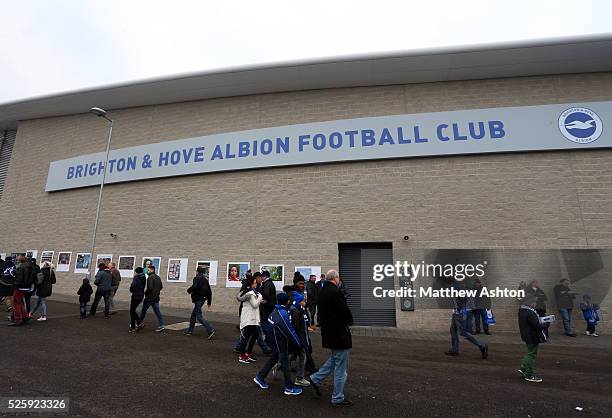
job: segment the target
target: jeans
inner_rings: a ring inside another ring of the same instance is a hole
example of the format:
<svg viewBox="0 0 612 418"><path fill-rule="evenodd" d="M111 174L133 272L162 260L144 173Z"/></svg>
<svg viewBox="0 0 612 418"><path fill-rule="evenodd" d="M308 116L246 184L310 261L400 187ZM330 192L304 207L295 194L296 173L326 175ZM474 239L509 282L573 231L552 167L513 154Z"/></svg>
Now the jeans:
<svg viewBox="0 0 612 418"><path fill-rule="evenodd" d="M195 325L196 321L202 324L206 329L209 336L214 330L210 323L204 319L202 311L203 306L206 301L200 300L194 303L194 307L192 311L188 332L193 332ZM160 326L163 326L160 321Z"/></svg>
<svg viewBox="0 0 612 418"><path fill-rule="evenodd" d="M87 303L89 302L80 302L80 314L81 318L85 318L86 317L87 307Z"/></svg>
<svg viewBox="0 0 612 418"><path fill-rule="evenodd" d="M331 350L331 355L324 364L320 367L318 372L310 376L311 380L317 385L320 385L325 378L333 372L334 376L334 380L332 398L332 403L340 403L344 401L344 388L347 378L347 373L349 365L349 361L350 349L346 349L342 350Z"/></svg>
<svg viewBox="0 0 612 418"><path fill-rule="evenodd" d="M258 329L258 325L248 325L241 329L241 333L240 344L238 348L241 354L251 353L255 342L257 338Z"/></svg>
<svg viewBox="0 0 612 418"><path fill-rule="evenodd" d="M296 373L296 378L304 378L306 365L307 356L305 351L306 350L302 349L298 352L297 357L298 359Z"/></svg>
<svg viewBox="0 0 612 418"><path fill-rule="evenodd" d="M523 358L521 368L526 377L530 378L533 374L533 364L537 354L539 344L526 344L527 350L527 355Z"/></svg>
<svg viewBox="0 0 612 418"><path fill-rule="evenodd" d="M113 287L110 293L109 298L110 311L113 312L115 309L114 301L114 297L118 289L118 287Z"/></svg>
<svg viewBox="0 0 612 418"><path fill-rule="evenodd" d="M489 326L486 320L486 309L474 309L468 312L466 330L471 334L474 329L472 326L473 319L475 323L475 329L476 333L480 333L481 329L481 321L482 323L482 328L486 334L489 332Z"/></svg>
<svg viewBox="0 0 612 418"><path fill-rule="evenodd" d="M17 289L15 289L13 293L13 297L12 301L13 305L13 317L15 322L21 322L27 318L27 313L25 305L25 292Z"/></svg>
<svg viewBox="0 0 612 418"><path fill-rule="evenodd" d="M591 322L587 321L587 331L591 333L595 333L595 328L596 324L593 322Z"/></svg>
<svg viewBox="0 0 612 418"><path fill-rule="evenodd" d="M564 331L566 335L574 333L572 331L571 323L572 311L572 309L571 308L567 309L559 309L563 321Z"/></svg>
<svg viewBox="0 0 612 418"><path fill-rule="evenodd" d="M39 296L36 304L31 313L33 314L37 311L40 306L41 308L41 312L42 312L41 316L46 317L47 313L46 297L41 297Z"/></svg>
<svg viewBox="0 0 612 418"><path fill-rule="evenodd" d="M451 334L451 342L452 346L451 351L457 353L459 352L459 336L462 336L473 344L477 346L482 350L485 345L478 340L470 333L466 330L465 325L465 320L462 314L458 314L454 313L452 316L450 332Z"/></svg>
<svg viewBox="0 0 612 418"><path fill-rule="evenodd" d="M140 325L142 321L141 321L139 315L138 317L137 309L139 305L143 302L143 298L141 297L139 298L132 298L130 304L130 325L131 329L135 329L136 325Z"/></svg>
<svg viewBox="0 0 612 418"><path fill-rule="evenodd" d="M317 307L315 303L312 303L307 305L307 309L309 314L309 320L311 325L314 325L315 323L316 314L317 310Z"/></svg>
<svg viewBox="0 0 612 418"><path fill-rule="evenodd" d="M152 307L155 314L158 320L159 324L160 327L164 327L164 323L162 315L159 306L159 302L157 301L147 301L145 298L143 305L143 306L140 317L141 322L145 320L144 319L149 308L150 307Z"/></svg>
<svg viewBox="0 0 612 418"><path fill-rule="evenodd" d="M93 303L92 303L90 311L90 315L93 316L95 315L97 310L98 304L101 298L104 298L104 313L105 317L108 317L110 313L109 297L111 291L109 290L106 291L96 290Z"/></svg>
<svg viewBox="0 0 612 418"><path fill-rule="evenodd" d="M293 384L291 378L290 368L289 363L289 354L286 352L276 352L270 357L264 366L257 375L261 380L265 380L270 371L276 364L280 362L283 371L284 377L285 388L292 388Z"/></svg>

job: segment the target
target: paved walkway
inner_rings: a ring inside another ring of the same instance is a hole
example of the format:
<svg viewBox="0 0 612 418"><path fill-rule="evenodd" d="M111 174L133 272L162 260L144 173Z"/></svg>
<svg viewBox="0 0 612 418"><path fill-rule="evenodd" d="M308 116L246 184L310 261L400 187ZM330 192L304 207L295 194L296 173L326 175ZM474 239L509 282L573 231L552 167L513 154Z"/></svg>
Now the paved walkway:
<svg viewBox="0 0 612 418"><path fill-rule="evenodd" d="M436 341L441 342L450 340L448 331L435 332L386 327L354 326L350 328L354 336L359 336L379 338L408 339L423 341ZM602 335L598 337L591 337L581 334L575 338L552 334L548 344L558 346L612 348L612 335ZM523 345L519 333L509 332L495 332L495 327L491 326L492 335L479 334L477 337L488 343L511 344ZM238 316L222 312L205 312L206 319L213 323L238 324ZM179 318L190 319L191 310L176 308L162 307L164 315ZM182 330L188 326L188 321L181 321L170 325L166 328L172 330ZM118 310L129 311L129 305L123 302L117 302L116 306ZM53 298L57 301L66 301L66 303L75 303L63 297ZM148 314L154 315L151 310Z"/></svg>

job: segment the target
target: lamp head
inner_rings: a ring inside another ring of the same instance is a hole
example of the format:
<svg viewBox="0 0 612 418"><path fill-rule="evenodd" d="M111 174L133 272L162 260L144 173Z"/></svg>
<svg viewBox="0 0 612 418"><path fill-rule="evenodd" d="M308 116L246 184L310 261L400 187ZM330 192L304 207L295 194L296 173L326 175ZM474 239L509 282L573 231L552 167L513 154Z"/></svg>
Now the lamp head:
<svg viewBox="0 0 612 418"><path fill-rule="evenodd" d="M107 112L104 110L98 107L92 107L89 111L99 117L103 117L106 118Z"/></svg>

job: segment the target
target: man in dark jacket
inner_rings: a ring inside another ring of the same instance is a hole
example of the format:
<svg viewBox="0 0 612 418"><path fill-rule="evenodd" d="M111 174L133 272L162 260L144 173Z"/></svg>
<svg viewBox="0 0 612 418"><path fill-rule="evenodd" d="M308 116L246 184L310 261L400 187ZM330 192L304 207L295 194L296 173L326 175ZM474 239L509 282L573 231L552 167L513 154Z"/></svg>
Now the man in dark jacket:
<svg viewBox="0 0 612 418"><path fill-rule="evenodd" d="M563 320L564 332L566 336L573 337L577 335L573 332L571 323L572 315L572 311L574 303L575 293L571 291L569 278L562 278L559 284L554 287L554 292L558 309Z"/></svg>
<svg viewBox="0 0 612 418"><path fill-rule="evenodd" d="M271 326L267 319L274 309L277 302L276 289L274 282L270 279L270 274L266 269L261 273L263 278L261 285L258 290L262 296L262 300L259 308L260 312L261 326L266 337L266 345L270 346L271 342L267 341L267 337L271 329Z"/></svg>
<svg viewBox="0 0 612 418"><path fill-rule="evenodd" d="M146 288L144 302L140 318L143 323L147 310L152 307L159 323L158 328L154 331L161 332L165 330L164 321L159 307L160 293L163 288L163 285L160 277L155 272L155 266L151 265L147 267L148 272L147 281L147 286Z"/></svg>
<svg viewBox="0 0 612 418"><path fill-rule="evenodd" d="M346 383L350 351L352 347L352 339L350 327L353 323L352 314L346 302L345 297L339 287L341 282L338 272L334 270L329 270L326 275L326 280L318 295L318 307L320 319L322 346L331 350L331 355L318 371L310 376L310 383L320 396L319 387L323 380L333 372L334 376L334 387L331 401L333 406L351 406L352 402L344 397L344 387Z"/></svg>
<svg viewBox="0 0 612 418"><path fill-rule="evenodd" d="M523 359L521 367L518 371L526 381L533 382L542 382L541 378L533 375L533 363L538 351L539 343L546 341L546 334L542 331L548 328L549 323L541 323L538 313L534 309L537 303L537 298L533 295L528 294L521 302L522 304L519 310L518 317L520 332L522 340L526 343L527 350L527 354Z"/></svg>
<svg viewBox="0 0 612 418"><path fill-rule="evenodd" d="M25 324L29 319L25 304L25 297L26 291L31 291L33 288L34 279L31 264L27 262L25 256L21 255L17 259L19 265L15 271L15 276L13 296L13 316L14 322L9 323L9 326L17 326Z"/></svg>
<svg viewBox="0 0 612 418"><path fill-rule="evenodd" d="M474 288L477 292L474 298L474 306L472 310L468 312L466 328L469 333L473 333L474 329L472 327L472 319L474 320L475 330L475 334L481 334L481 322L482 324L482 328L485 334L490 335L489 326L487 322L486 310L491 309L491 300L489 296L485 295L481 295L483 286L479 278L474 280Z"/></svg>
<svg viewBox="0 0 612 418"><path fill-rule="evenodd" d="M120 285L121 279L122 281L121 275L114 262L110 262L108 265L112 278L112 288L110 294L110 307L111 315L115 314L114 296L115 296L117 292Z"/></svg>
<svg viewBox="0 0 612 418"><path fill-rule="evenodd" d="M192 302L194 305L191 316L189 327L184 333L191 336L193 333L196 321L202 324L207 331L209 340L214 336L215 331L208 321L205 320L203 316L202 309L205 301L209 308L210 308L212 301L212 291L208 280L205 274L206 269L202 266L197 267L197 273L193 280L192 286L188 290L191 296Z"/></svg>
<svg viewBox="0 0 612 418"><path fill-rule="evenodd" d="M307 308L311 325L310 329L313 331L316 330L316 323L317 301L319 290L316 281L316 275L311 274L307 283L306 284Z"/></svg>
<svg viewBox="0 0 612 418"><path fill-rule="evenodd" d="M15 276L15 267L10 256L7 256L3 264L0 279L0 297L1 295L7 307L7 312L12 311L12 300L14 288Z"/></svg>
<svg viewBox="0 0 612 418"><path fill-rule="evenodd" d="M137 313L137 308L143 301L145 294L146 282L146 278L142 267L137 267L129 290L131 294L130 313L131 322L130 325L130 332L139 331L144 326Z"/></svg>
<svg viewBox="0 0 612 418"><path fill-rule="evenodd" d="M24 297L26 309L29 318L32 318L31 299L35 292L37 287L36 281L39 273L41 272L41 268L37 263L35 258L29 258L26 260L30 263L32 270L32 274L34 282L34 285L30 291L26 291Z"/></svg>
<svg viewBox="0 0 612 418"><path fill-rule="evenodd" d="M97 287L92 305L90 311L90 318L95 316L100 299L104 297L104 314L105 318L109 318L110 312L110 293L112 290L112 277L105 263L99 263L98 268L98 272L96 273L94 283Z"/></svg>

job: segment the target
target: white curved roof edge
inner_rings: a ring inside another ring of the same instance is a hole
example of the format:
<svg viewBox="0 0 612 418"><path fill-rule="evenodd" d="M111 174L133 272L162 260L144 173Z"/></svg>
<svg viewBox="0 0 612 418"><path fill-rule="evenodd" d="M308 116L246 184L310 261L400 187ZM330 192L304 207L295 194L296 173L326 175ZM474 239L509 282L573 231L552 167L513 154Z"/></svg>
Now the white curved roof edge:
<svg viewBox="0 0 612 418"><path fill-rule="evenodd" d="M113 109L196 100L256 94L329 88L418 83L441 81L477 79L588 72L612 71L612 33L522 40L515 41L379 52L248 65L177 74L109 84L0 103L0 129L15 128L19 120L83 113L93 106Z"/></svg>

